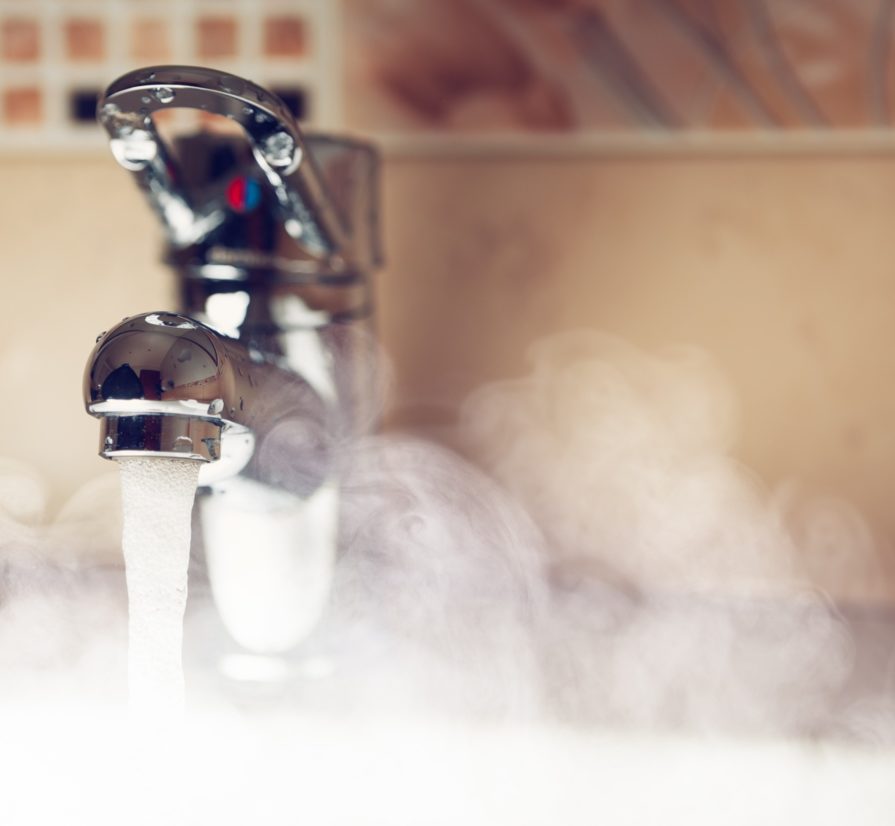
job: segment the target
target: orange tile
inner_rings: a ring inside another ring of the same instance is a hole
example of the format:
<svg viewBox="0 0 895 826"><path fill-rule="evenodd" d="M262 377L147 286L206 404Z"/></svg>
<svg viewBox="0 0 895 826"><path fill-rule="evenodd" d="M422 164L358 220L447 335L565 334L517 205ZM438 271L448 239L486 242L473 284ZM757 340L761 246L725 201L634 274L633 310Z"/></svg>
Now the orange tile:
<svg viewBox="0 0 895 826"><path fill-rule="evenodd" d="M38 60L40 53L40 28L37 20L28 18L10 17L3 20L0 26L0 53L5 60L13 62L30 62Z"/></svg>
<svg viewBox="0 0 895 826"><path fill-rule="evenodd" d="M64 34L66 54L71 61L101 61L104 57L104 38L105 32L103 23L100 19L73 18L65 21L64 26Z"/></svg>
<svg viewBox="0 0 895 826"><path fill-rule="evenodd" d="M268 17L264 22L264 55L270 57L304 57L308 51L307 25L304 19L298 16L284 15Z"/></svg>
<svg viewBox="0 0 895 826"><path fill-rule="evenodd" d="M38 87L22 87L18 88L9 88L3 91L2 102L3 119L6 124L11 126L39 124L43 118L43 109L42 92Z"/></svg>
<svg viewBox="0 0 895 826"><path fill-rule="evenodd" d="M202 16L196 22L196 51L200 58L212 58L234 57L237 52L237 22L232 16Z"/></svg>
<svg viewBox="0 0 895 826"><path fill-rule="evenodd" d="M137 60L144 60L152 62L168 60L171 56L170 34L168 21L160 18L138 18L132 21L130 35L130 55Z"/></svg>

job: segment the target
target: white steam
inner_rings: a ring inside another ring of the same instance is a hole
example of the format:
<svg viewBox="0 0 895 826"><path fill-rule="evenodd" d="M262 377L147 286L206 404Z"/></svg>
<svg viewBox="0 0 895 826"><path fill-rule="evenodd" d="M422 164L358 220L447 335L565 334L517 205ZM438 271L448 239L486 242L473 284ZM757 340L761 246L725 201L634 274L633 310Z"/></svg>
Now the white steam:
<svg viewBox="0 0 895 826"><path fill-rule="evenodd" d="M663 358L653 358L612 337L582 331L543 341L531 351L532 371L524 379L487 386L469 398L464 410L464 432L497 478L522 500L549 537L556 557L599 565L607 574L641 585L672 591L748 585L758 579L770 586L793 575L788 539L777 515L767 506L760 488L730 454L734 433L735 406L730 389L702 353L681 350Z"/></svg>
<svg viewBox="0 0 895 826"><path fill-rule="evenodd" d="M845 507L817 503L799 516L785 510L786 496L772 496L732 455L736 408L730 387L704 354L684 349L655 358L609 336L581 330L541 342L531 350L532 373L522 379L486 386L469 399L463 411L463 433L471 449L529 511L548 537L553 584L544 675L564 717L657 724L670 722L710 729L730 725L748 730L802 731L829 726L832 701L849 675L852 661L851 636L826 596L814 586L810 574L824 556L842 561L855 551L862 565L872 556L866 525Z"/></svg>
<svg viewBox="0 0 895 826"><path fill-rule="evenodd" d="M521 509L491 480L445 449L410 439L372 438L352 446L342 492L343 514L342 557L333 594L330 631L335 639L357 637L365 668L351 692L364 704L384 704L391 708L531 717L539 709L541 688L537 659L537 627L547 608L539 534Z"/></svg>
<svg viewBox="0 0 895 826"><path fill-rule="evenodd" d="M69 704L74 701L91 705L121 700L125 695L126 607L120 563L121 513L118 479L114 469L84 486L51 520L48 516L48 495L42 480L27 467L7 459L0 462L0 706Z"/></svg>
<svg viewBox="0 0 895 826"><path fill-rule="evenodd" d="M22 469L0 464L0 489L8 499L0 524L0 720L8 733L0 752L0 777L18 777L3 822L142 822L137 799L147 822L498 823L713 823L888 823L895 808L892 622L879 618L868 650L817 582L876 572L875 546L865 521L843 502L808 500L793 486L771 491L735 460L736 404L729 386L705 355L683 349L656 358L608 336L581 332L546 340L533 349L530 375L482 388L464 404L457 438L485 470L438 446L393 434L339 444L341 537L329 606L316 629L278 664L276 686L234 687L215 670L220 659L240 653L214 616L202 578L192 590L185 631L189 715L177 737L149 742L108 712L89 717L18 713L26 706L64 710L86 701L122 709L125 617L122 570L97 567L111 525L118 529L118 495L96 486L49 522L36 480ZM796 737L842 734L861 745L804 745ZM288 477L289 438L267 449ZM132 773L141 765L152 783L141 790ZM52 750L42 772L26 773ZM856 674L871 687L854 695ZM39 796L47 782L62 793ZM47 746L61 732L65 748ZM73 807L77 788L91 790Z"/></svg>

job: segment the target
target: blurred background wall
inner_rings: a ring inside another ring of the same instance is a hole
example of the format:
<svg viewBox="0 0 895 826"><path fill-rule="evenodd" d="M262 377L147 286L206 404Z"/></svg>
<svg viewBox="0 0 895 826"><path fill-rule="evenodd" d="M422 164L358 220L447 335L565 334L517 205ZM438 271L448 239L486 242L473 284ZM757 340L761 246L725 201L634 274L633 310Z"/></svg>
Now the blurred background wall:
<svg viewBox="0 0 895 826"><path fill-rule="evenodd" d="M0 315L0 456L24 460L47 478L57 505L107 467L96 455L96 427L81 409L79 380L95 335L125 315L173 306L173 282L159 262L160 231L129 178L114 164L88 114L97 91L120 71L153 62L200 62L244 73L281 91L308 124L373 136L383 147L383 221L388 262L378 281L378 329L395 374L388 425L446 439L463 397L485 382L524 374L529 345L545 336L583 326L608 331L650 351L684 343L706 351L729 379L740 402L735 456L771 486L790 479L808 493L842 497L866 515L881 562L874 575L830 580L824 586L857 599L895 601L895 385L895 291L891 260L895 198L895 141L888 130L891 22L888 2L553 2L530 0L387 2L164 3L91 0L63 2L0 2L0 217L5 287Z"/></svg>

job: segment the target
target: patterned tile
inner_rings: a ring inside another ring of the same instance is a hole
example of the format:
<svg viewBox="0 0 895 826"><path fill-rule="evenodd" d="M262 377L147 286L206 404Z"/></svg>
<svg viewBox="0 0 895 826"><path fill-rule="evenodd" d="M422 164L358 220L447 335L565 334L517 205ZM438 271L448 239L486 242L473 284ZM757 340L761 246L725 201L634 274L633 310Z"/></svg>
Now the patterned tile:
<svg viewBox="0 0 895 826"><path fill-rule="evenodd" d="M41 51L41 33L39 21L35 18L12 16L3 20L0 24L0 56L4 61L20 63L36 62L39 58Z"/></svg>
<svg viewBox="0 0 895 826"><path fill-rule="evenodd" d="M238 52L238 20L233 16L203 16L198 17L196 24L196 52L199 58L206 60L237 57Z"/></svg>
<svg viewBox="0 0 895 826"><path fill-rule="evenodd" d="M338 10L343 0L52 0L0 0L0 150L30 148L37 133L42 146L69 151L73 146L102 146L105 138L94 122L96 96L116 77L141 66L164 63L219 66L280 91L290 109L305 119L327 118L329 128L339 126L340 75L310 47L312 36L337 41L341 36ZM166 120L191 122L181 110L173 110Z"/></svg>
<svg viewBox="0 0 895 826"><path fill-rule="evenodd" d="M63 25L65 45L65 58L73 62L91 62L102 61L105 56L105 22L98 18L70 18L65 21Z"/></svg>
<svg viewBox="0 0 895 826"><path fill-rule="evenodd" d="M2 94L2 105L3 123L14 128L25 126L35 126L41 124L43 117L43 95L40 87L32 86L30 87L13 87L5 89Z"/></svg>
<svg viewBox="0 0 895 826"><path fill-rule="evenodd" d="M264 31L263 54L267 57L280 58L287 57L302 57L308 52L307 31L307 26L304 18L292 15L277 15L266 18L264 22Z"/></svg>
<svg viewBox="0 0 895 826"><path fill-rule="evenodd" d="M172 53L170 41L170 25L167 19L155 17L139 17L131 21L130 28L130 43L129 54L136 62L159 63L172 59Z"/></svg>

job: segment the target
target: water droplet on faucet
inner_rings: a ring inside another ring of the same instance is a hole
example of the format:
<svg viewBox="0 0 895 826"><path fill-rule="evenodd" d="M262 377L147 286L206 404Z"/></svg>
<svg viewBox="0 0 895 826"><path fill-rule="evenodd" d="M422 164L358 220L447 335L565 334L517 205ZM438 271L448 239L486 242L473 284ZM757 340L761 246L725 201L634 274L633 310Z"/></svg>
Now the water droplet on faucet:
<svg viewBox="0 0 895 826"><path fill-rule="evenodd" d="M244 94L245 89L245 82L238 78L233 76L227 76L219 78L218 85L223 91L238 95Z"/></svg>
<svg viewBox="0 0 895 826"><path fill-rule="evenodd" d="M161 103L166 104L171 103L175 97L175 93L170 87L158 87L155 91L155 96Z"/></svg>
<svg viewBox="0 0 895 826"><path fill-rule="evenodd" d="M165 313L153 313L144 317L143 321L151 325L181 329L197 329L196 324L184 317L175 314Z"/></svg>
<svg viewBox="0 0 895 826"><path fill-rule="evenodd" d="M141 119L131 112L123 113L115 103L105 103L100 110L100 115L109 130L115 130L121 137L131 133L134 129L141 125Z"/></svg>
<svg viewBox="0 0 895 826"><path fill-rule="evenodd" d="M283 131L279 131L267 136L263 141L263 145L262 150L266 159L272 166L279 167L285 167L290 165L293 161L293 155L295 148L295 142L291 135Z"/></svg>
<svg viewBox="0 0 895 826"><path fill-rule="evenodd" d="M133 129L130 133L120 138L115 138L110 141L110 146L114 156L122 166L131 170L140 169L156 157L158 148L153 136L150 132L140 129Z"/></svg>

